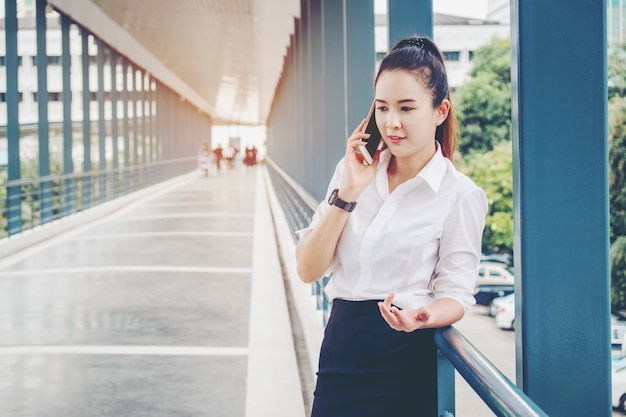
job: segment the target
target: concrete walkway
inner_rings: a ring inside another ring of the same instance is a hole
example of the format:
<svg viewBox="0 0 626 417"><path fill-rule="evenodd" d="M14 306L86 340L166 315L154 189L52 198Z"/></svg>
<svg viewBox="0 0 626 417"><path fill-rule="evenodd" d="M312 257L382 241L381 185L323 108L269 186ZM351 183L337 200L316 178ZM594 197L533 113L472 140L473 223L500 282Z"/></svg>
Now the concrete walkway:
<svg viewBox="0 0 626 417"><path fill-rule="evenodd" d="M274 231L268 203L263 168L240 168L220 171L205 179L195 173L142 192L143 197L99 218L95 210L89 222L2 258L0 265L0 416L90 417L150 416L299 417L305 414Z"/></svg>

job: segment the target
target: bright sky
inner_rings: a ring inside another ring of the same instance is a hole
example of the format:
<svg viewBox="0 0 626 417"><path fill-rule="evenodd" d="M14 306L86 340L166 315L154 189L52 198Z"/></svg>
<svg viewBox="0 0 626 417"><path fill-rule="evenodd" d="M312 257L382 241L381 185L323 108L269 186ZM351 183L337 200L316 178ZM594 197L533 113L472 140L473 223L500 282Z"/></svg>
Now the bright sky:
<svg viewBox="0 0 626 417"><path fill-rule="evenodd" d="M485 18L487 10L487 0L433 0L433 12L465 17L476 18L480 19ZM375 0L375 8L377 12L386 12L387 0Z"/></svg>
<svg viewBox="0 0 626 417"><path fill-rule="evenodd" d="M438 13L447 14L458 16L478 18L484 18L487 11L487 0L433 0L433 11Z"/></svg>

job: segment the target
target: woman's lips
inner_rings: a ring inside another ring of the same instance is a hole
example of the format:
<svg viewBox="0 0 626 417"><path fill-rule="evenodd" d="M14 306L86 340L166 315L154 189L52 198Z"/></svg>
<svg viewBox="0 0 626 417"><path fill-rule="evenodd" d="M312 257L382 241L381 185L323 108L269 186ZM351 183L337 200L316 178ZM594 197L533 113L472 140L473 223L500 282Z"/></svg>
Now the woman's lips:
<svg viewBox="0 0 626 417"><path fill-rule="evenodd" d="M398 144L405 139L404 137L394 136L388 136L388 141L389 139L390 143L395 145Z"/></svg>

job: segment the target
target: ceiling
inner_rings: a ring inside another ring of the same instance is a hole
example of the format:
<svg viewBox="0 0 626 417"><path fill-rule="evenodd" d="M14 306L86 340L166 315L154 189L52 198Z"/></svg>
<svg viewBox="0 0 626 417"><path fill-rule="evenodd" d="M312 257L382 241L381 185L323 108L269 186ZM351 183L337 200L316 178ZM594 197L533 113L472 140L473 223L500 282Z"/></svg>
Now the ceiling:
<svg viewBox="0 0 626 417"><path fill-rule="evenodd" d="M299 16L299 0L79 0L50 0L53 5L67 14L176 91L212 117L215 124L265 124L278 80L282 69L283 61L294 25L294 17Z"/></svg>

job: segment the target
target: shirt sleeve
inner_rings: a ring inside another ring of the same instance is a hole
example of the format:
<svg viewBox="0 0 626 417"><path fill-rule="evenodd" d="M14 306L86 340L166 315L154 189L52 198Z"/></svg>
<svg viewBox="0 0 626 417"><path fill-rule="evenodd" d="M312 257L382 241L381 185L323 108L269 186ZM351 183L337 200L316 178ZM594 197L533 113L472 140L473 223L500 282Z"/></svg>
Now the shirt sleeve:
<svg viewBox="0 0 626 417"><path fill-rule="evenodd" d="M440 242L439 256L431 286L435 300L443 298L451 298L459 301L466 311L476 303L473 294L480 261L482 237L488 205L486 196L480 188L475 187L472 191L461 197L446 219Z"/></svg>

